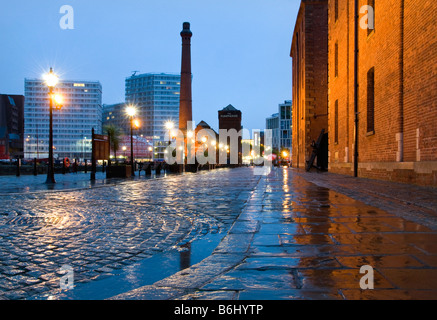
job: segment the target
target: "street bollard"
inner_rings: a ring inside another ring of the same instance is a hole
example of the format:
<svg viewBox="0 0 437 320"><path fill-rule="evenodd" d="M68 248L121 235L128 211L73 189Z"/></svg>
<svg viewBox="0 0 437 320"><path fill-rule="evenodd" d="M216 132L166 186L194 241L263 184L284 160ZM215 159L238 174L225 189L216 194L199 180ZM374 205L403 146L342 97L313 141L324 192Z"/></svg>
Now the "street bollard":
<svg viewBox="0 0 437 320"><path fill-rule="evenodd" d="M17 158L17 161L16 174L17 177L20 177L21 174L20 169L21 159Z"/></svg>

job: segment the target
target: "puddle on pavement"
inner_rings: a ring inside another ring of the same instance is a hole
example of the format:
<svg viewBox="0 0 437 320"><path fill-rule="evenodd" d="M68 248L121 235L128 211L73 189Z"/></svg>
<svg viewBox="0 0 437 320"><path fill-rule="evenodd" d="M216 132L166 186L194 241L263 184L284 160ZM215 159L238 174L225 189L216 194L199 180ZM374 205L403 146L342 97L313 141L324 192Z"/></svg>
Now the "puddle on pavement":
<svg viewBox="0 0 437 320"><path fill-rule="evenodd" d="M124 267L124 268L112 271L108 277L99 280L95 280L85 283L75 283L74 289L66 291L65 290L58 294L49 293L31 298L30 300L45 300L49 299L64 300L104 300L140 287L147 285L151 285L156 282L198 263L210 255L226 234L224 231L219 233L208 233L200 238L180 247L181 250L174 249L156 254L151 257Z"/></svg>

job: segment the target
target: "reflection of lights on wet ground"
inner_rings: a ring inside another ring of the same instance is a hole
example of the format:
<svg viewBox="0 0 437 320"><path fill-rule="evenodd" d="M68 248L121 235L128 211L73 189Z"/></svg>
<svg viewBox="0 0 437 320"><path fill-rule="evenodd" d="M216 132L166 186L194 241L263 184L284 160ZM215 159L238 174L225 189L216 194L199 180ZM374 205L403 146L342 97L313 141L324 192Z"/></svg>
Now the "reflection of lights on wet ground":
<svg viewBox="0 0 437 320"><path fill-rule="evenodd" d="M288 179L289 179L288 175L288 171L287 167L284 167L283 172L283 191L287 193L290 191L288 183Z"/></svg>

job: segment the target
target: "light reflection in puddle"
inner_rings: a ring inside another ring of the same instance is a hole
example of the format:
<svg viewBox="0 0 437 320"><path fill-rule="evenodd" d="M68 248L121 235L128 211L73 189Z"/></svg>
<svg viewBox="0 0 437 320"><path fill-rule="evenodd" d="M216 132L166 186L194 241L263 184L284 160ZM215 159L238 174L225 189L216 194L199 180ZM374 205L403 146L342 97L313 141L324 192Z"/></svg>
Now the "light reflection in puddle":
<svg viewBox="0 0 437 320"><path fill-rule="evenodd" d="M75 283L74 289L69 291L63 291L57 294L52 293L34 297L33 300L102 300L110 298L116 295L136 289L143 286L150 285L193 265L198 263L210 255L220 242L226 233L210 233L190 243L181 245L178 249L158 253L151 257L130 265L118 270L114 270L105 278L85 283Z"/></svg>

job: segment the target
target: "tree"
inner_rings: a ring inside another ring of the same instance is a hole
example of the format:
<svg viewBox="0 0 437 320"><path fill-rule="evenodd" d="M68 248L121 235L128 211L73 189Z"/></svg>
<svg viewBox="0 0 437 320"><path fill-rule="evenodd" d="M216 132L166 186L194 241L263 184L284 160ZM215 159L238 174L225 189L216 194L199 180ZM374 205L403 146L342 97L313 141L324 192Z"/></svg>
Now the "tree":
<svg viewBox="0 0 437 320"><path fill-rule="evenodd" d="M111 124L109 125L104 126L104 132L106 132L110 137L110 146L112 149L114 153L114 157L116 160L116 152L119 150L122 133L122 131L118 126Z"/></svg>

